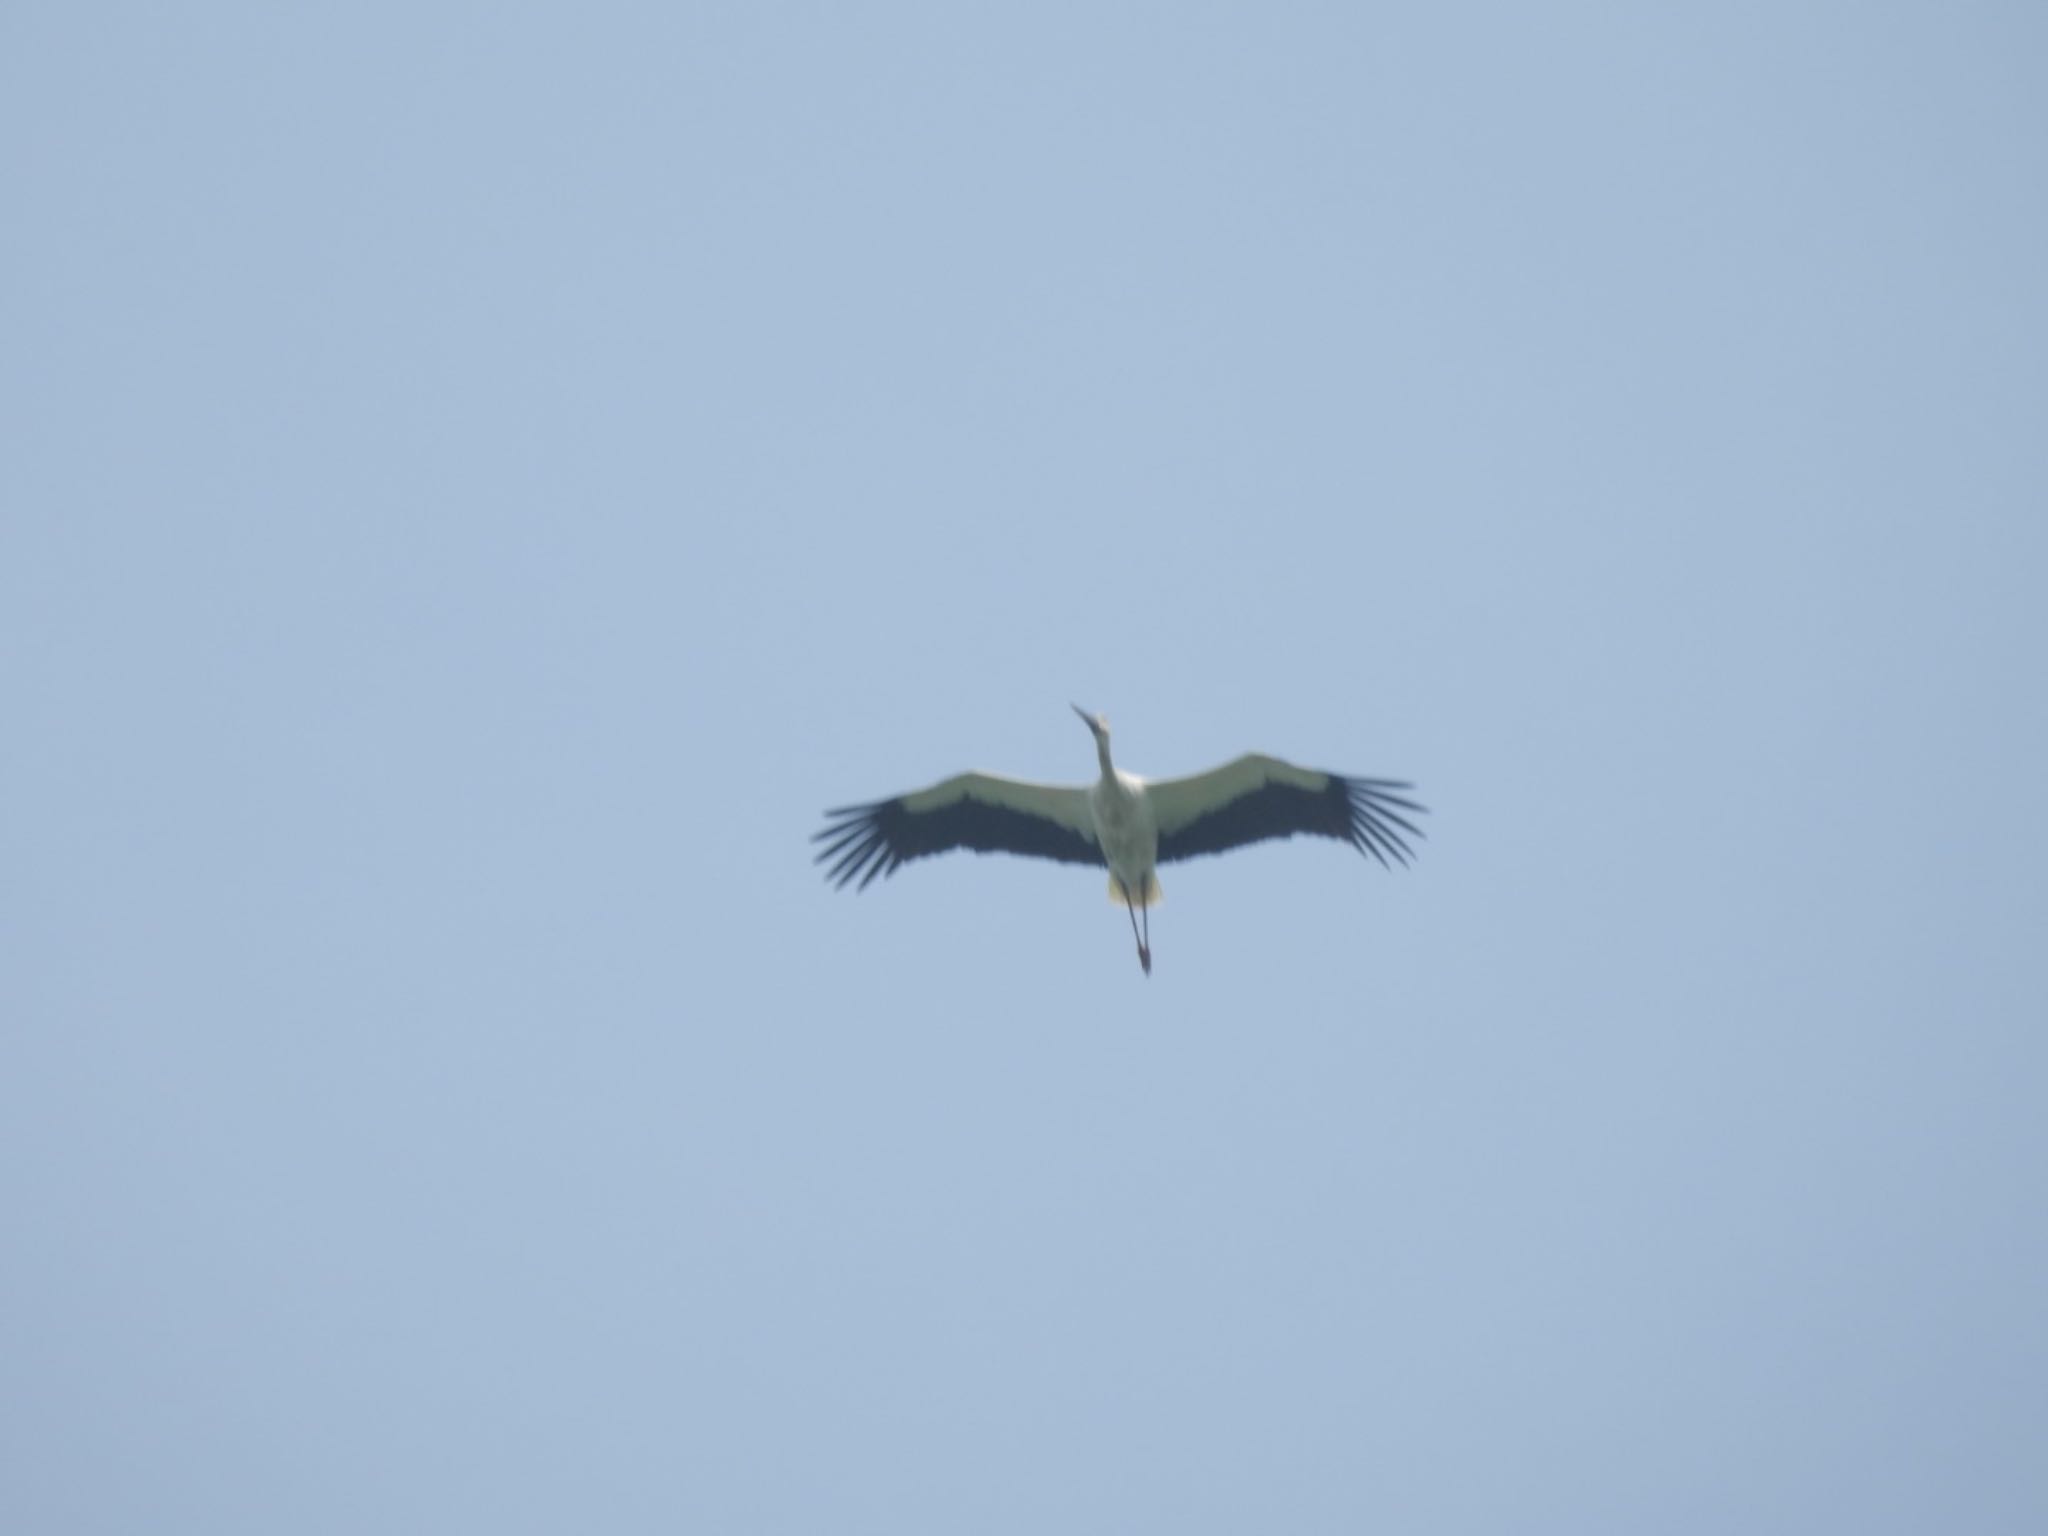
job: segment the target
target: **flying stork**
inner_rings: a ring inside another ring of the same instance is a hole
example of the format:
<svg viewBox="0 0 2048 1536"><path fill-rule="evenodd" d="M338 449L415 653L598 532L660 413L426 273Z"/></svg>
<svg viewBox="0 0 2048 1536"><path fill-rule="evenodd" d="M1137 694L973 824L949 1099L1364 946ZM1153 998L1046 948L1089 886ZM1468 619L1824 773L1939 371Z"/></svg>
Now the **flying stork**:
<svg viewBox="0 0 2048 1536"><path fill-rule="evenodd" d="M892 799L834 809L812 841L824 844L813 862L830 863L825 876L838 889L859 878L859 889L910 861L958 848L1011 853L1109 868L1109 899L1127 907L1142 969L1150 975L1149 908L1162 898L1156 865L1305 833L1342 840L1387 867L1412 855L1403 833L1423 835L1401 812L1426 809L1394 792L1412 787L1404 781L1349 777L1303 768L1269 756L1249 753L1208 772L1177 779L1147 780L1113 767L1107 720L1073 705L1095 738L1101 776L1087 787L1045 785L971 771Z"/></svg>

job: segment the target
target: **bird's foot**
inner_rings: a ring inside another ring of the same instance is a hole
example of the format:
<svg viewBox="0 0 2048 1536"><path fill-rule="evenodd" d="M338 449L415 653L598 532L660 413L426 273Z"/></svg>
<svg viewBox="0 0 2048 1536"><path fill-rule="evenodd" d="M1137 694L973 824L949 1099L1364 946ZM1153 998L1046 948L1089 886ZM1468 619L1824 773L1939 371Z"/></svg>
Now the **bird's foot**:
<svg viewBox="0 0 2048 1536"><path fill-rule="evenodd" d="M1152 966L1151 955L1148 947L1141 945L1138 952L1142 970L1149 976Z"/></svg>

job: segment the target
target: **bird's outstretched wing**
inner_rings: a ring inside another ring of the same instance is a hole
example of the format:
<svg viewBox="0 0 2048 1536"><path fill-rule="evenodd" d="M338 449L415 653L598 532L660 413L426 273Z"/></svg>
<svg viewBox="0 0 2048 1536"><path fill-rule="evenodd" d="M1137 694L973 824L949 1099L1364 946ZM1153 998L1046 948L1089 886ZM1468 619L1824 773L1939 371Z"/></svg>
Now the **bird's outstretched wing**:
<svg viewBox="0 0 2048 1536"><path fill-rule="evenodd" d="M1085 789L1032 783L967 772L910 795L827 811L828 824L811 838L822 845L813 862L827 863L826 878L841 889L858 877L859 889L912 860L963 847L979 853L1002 852L1083 864L1103 865Z"/></svg>
<svg viewBox="0 0 2048 1536"><path fill-rule="evenodd" d="M1422 813L1424 808L1394 792L1410 788L1404 781L1347 777L1299 767L1269 756L1248 754L1216 769L1189 777L1148 782L1147 791L1159 829L1157 861L1165 863L1219 852L1264 840L1308 834L1340 839L1386 865L1391 859L1406 863L1413 853L1402 833L1424 835L1401 811Z"/></svg>

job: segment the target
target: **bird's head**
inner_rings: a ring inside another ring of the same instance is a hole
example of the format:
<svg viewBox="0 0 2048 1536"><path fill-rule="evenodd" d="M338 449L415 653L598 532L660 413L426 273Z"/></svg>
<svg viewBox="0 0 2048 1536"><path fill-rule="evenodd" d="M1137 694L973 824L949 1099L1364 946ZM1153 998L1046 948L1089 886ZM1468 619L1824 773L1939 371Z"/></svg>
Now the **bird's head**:
<svg viewBox="0 0 2048 1536"><path fill-rule="evenodd" d="M1100 764L1105 777L1113 772L1110 751L1110 739L1109 726L1105 717L1099 714L1092 714L1073 704L1075 712L1089 728L1094 737Z"/></svg>

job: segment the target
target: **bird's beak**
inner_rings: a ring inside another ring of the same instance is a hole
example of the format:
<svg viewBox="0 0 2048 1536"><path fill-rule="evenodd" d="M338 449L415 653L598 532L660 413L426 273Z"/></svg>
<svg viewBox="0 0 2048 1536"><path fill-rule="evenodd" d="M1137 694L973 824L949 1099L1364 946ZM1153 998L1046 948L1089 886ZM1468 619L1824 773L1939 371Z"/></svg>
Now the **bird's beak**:
<svg viewBox="0 0 2048 1536"><path fill-rule="evenodd" d="M1101 728L1101 723L1098 717L1081 708L1078 704L1070 704L1070 706L1089 728L1093 732L1099 732Z"/></svg>

